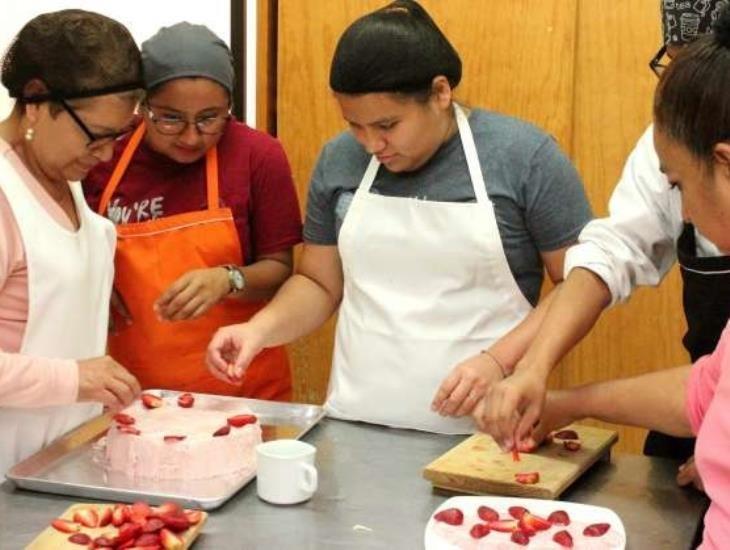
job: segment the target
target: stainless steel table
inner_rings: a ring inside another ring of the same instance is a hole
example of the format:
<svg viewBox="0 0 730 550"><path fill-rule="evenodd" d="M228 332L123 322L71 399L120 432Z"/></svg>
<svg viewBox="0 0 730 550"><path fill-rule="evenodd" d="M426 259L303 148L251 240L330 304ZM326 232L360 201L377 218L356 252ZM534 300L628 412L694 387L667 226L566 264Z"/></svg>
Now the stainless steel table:
<svg viewBox="0 0 730 550"><path fill-rule="evenodd" d="M460 436L441 436L324 419L305 439L318 447L317 465L320 475L320 489L312 500L301 505L282 507L267 504L257 499L254 482L250 484L220 509L213 511L203 532L195 546L195 550L290 549L312 550L333 549L418 549L423 547L423 531L433 509L447 498L447 494L434 492L428 482L421 477L421 468L464 438ZM686 550L705 507L705 499L698 492L676 488L674 480L677 464L671 461L630 455L615 456L612 463L600 463L580 479L563 497L567 500L611 507L621 516L627 531L629 548L633 550ZM0 550L21 549L72 502L71 498L16 490L6 481L0 488Z"/></svg>

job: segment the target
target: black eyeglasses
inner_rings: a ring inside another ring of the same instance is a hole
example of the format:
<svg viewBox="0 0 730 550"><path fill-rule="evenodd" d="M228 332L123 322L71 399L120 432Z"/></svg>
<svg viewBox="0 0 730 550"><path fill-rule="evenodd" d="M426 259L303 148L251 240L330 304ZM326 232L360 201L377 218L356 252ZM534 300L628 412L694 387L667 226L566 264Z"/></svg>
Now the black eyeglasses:
<svg viewBox="0 0 730 550"><path fill-rule="evenodd" d="M181 135L192 123L200 134L213 135L222 133L225 129L227 123L231 116L230 112L222 113L218 113L197 117L191 120L181 114L165 113L156 113L154 109L158 108L145 103L144 107L147 117L161 134L168 135Z"/></svg>
<svg viewBox="0 0 730 550"><path fill-rule="evenodd" d="M92 132L69 104L64 99L58 98L57 101L69 115L86 136L88 140L87 147L92 148L96 148L110 143L114 141L121 140L131 132L131 129L126 129L121 131L102 134L96 134Z"/></svg>
<svg viewBox="0 0 730 550"><path fill-rule="evenodd" d="M662 63L662 60L665 56L667 52L667 48L664 44L657 52L654 56L649 63L650 69L655 73L657 77L660 77L662 73L667 67L669 63Z"/></svg>

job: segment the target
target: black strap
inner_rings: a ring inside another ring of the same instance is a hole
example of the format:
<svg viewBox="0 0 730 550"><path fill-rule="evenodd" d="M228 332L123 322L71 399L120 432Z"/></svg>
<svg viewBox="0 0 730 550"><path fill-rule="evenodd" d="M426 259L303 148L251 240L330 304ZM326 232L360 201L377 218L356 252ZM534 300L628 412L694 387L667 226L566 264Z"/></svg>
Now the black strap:
<svg viewBox="0 0 730 550"><path fill-rule="evenodd" d="M118 84L101 88L67 93L56 91L52 91L42 94L18 98L24 103L40 103L48 101L70 100L83 98L94 97L116 93L135 90L144 89L144 84L140 81L127 82L129 83Z"/></svg>

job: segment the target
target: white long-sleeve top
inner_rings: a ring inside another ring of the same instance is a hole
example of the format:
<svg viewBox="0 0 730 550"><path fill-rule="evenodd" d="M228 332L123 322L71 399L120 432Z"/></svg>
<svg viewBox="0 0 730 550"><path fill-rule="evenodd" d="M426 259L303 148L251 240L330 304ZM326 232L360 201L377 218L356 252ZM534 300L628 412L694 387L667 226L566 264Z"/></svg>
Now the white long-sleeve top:
<svg viewBox="0 0 730 550"><path fill-rule="evenodd" d="M589 221L580 234L578 243L567 251L564 269L565 278L573 268L581 267L590 270L602 279L610 291L613 304L627 300L636 286L657 286L676 260L676 242L683 229L680 191L670 187L666 176L660 171L658 158L653 143L653 127L649 126L640 139L626 162L622 175L609 201L609 216ZM697 257L720 256L718 248L696 231Z"/></svg>

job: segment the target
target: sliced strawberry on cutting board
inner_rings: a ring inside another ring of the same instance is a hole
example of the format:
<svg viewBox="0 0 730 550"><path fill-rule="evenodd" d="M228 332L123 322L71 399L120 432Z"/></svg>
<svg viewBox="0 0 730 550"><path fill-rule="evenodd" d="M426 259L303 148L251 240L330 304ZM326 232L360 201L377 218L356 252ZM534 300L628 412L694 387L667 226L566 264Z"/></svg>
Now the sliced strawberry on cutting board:
<svg viewBox="0 0 730 550"><path fill-rule="evenodd" d="M178 535L167 529L162 529L160 532L160 540L162 547L166 550L180 550L184 548L184 542L182 538Z"/></svg>
<svg viewBox="0 0 730 550"><path fill-rule="evenodd" d="M576 431L571 429L561 430L553 434L553 439L566 440L578 440L579 436Z"/></svg>
<svg viewBox="0 0 730 550"><path fill-rule="evenodd" d="M157 516L168 515L178 515L184 512L183 511L182 507L176 503L171 501L167 501L160 505L153 508L153 515Z"/></svg>
<svg viewBox="0 0 730 550"><path fill-rule="evenodd" d="M152 515L152 510L150 506L145 502L139 501L132 504L128 509L130 521L138 524L143 525L147 522L147 518Z"/></svg>
<svg viewBox="0 0 730 550"><path fill-rule="evenodd" d="M51 521L51 526L58 531L64 533L75 533L80 531L81 526L75 522L60 518Z"/></svg>
<svg viewBox="0 0 730 550"><path fill-rule="evenodd" d="M157 533L144 533L135 539L135 547L154 546L160 544L160 535Z"/></svg>
<svg viewBox="0 0 730 550"><path fill-rule="evenodd" d="M99 514L99 520L98 527L105 527L112 522L112 507L108 506L104 506Z"/></svg>
<svg viewBox="0 0 730 550"><path fill-rule="evenodd" d="M185 435L164 435L163 440L167 443L173 443L181 441L182 441L187 438L186 437Z"/></svg>
<svg viewBox="0 0 730 550"><path fill-rule="evenodd" d="M564 440L563 443L563 447L567 450L572 452L576 452L580 450L582 445L580 441L572 440Z"/></svg>
<svg viewBox="0 0 730 550"><path fill-rule="evenodd" d="M119 531L115 539L115 543L118 545L123 544L131 540L133 541L144 532L141 524L133 523L129 522L122 525L119 529Z"/></svg>
<svg viewBox="0 0 730 550"><path fill-rule="evenodd" d="M146 521L146 522L143 526L143 533L155 533L159 531L164 527L165 527L165 523L160 519L156 517L152 517Z"/></svg>
<svg viewBox="0 0 730 550"><path fill-rule="evenodd" d="M160 520L162 520L166 528L175 532L181 532L187 530L190 526L190 522L184 514L178 515L164 515L159 517Z"/></svg>
<svg viewBox="0 0 730 550"><path fill-rule="evenodd" d="M514 475L515 479L518 483L529 485L538 483L540 479L540 475L539 472L524 472L520 473L517 473Z"/></svg>
<svg viewBox="0 0 730 550"><path fill-rule="evenodd" d="M125 523L126 523L129 517L127 506L122 504L116 504L112 511L112 526L119 527Z"/></svg>
<svg viewBox="0 0 730 550"><path fill-rule="evenodd" d="M35 548L98 548L160 550L164 548L182 549L190 546L200 532L207 518L207 514L201 510L185 509L173 502L167 502L158 507L152 507L146 502L140 501L130 505L122 504L74 504L50 524L30 545ZM156 517L159 511L164 512L163 517ZM115 517L119 525L114 526Z"/></svg>
<svg viewBox="0 0 730 550"><path fill-rule="evenodd" d="M185 510L184 514L187 519L191 525L196 525L201 521L202 517L202 512L199 510Z"/></svg>
<svg viewBox="0 0 730 550"><path fill-rule="evenodd" d="M114 537L111 535L103 535L96 538L92 541L95 548L114 548Z"/></svg>
<svg viewBox="0 0 730 550"><path fill-rule="evenodd" d="M446 523L450 525L462 525L464 517L463 513L460 509L456 508L451 508L442 510L434 515L434 520Z"/></svg>
<svg viewBox="0 0 730 550"><path fill-rule="evenodd" d="M145 393L141 395L141 400L144 406L148 409L152 409L161 407L164 403L161 397L152 394Z"/></svg>
<svg viewBox="0 0 730 550"><path fill-rule="evenodd" d="M87 507L86 508L82 508L76 511L73 516L73 520L77 523L86 527L92 528L96 528L99 524L99 515L95 507Z"/></svg>
<svg viewBox="0 0 730 550"><path fill-rule="evenodd" d="M68 541L74 544L87 546L92 542L92 538L88 534L84 533L76 533L68 536Z"/></svg>
<svg viewBox="0 0 730 550"><path fill-rule="evenodd" d="M229 425L238 428L242 427L249 424L253 424L257 422L257 418L255 415L247 414L240 414L228 418L227 421Z"/></svg>

